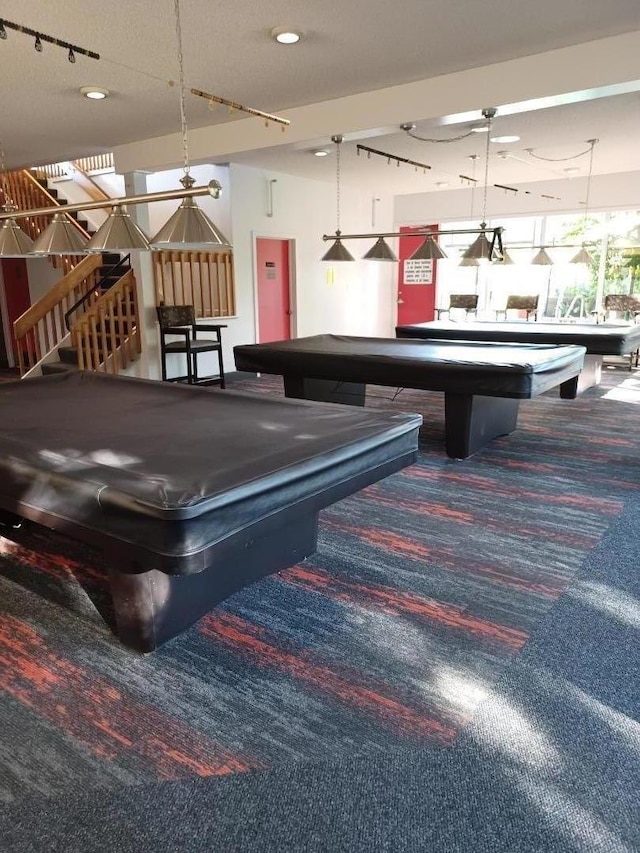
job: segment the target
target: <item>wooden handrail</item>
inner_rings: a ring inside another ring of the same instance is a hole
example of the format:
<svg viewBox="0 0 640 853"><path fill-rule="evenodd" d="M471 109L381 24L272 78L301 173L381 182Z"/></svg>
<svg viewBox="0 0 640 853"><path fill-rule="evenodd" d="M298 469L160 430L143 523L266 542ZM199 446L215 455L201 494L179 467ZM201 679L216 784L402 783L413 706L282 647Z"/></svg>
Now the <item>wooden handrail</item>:
<svg viewBox="0 0 640 853"><path fill-rule="evenodd" d="M91 305L83 316L77 321L72 330L72 342L78 353L78 365L80 369L107 371L115 374L129 365L141 352L141 341L136 283L133 271L129 269L113 286Z"/></svg>
<svg viewBox="0 0 640 853"><path fill-rule="evenodd" d="M110 197L91 177L82 167L78 161L73 161L72 165L74 171L70 176L77 185L82 188L85 193L94 201L108 201Z"/></svg>
<svg viewBox="0 0 640 853"><path fill-rule="evenodd" d="M55 306L103 264L102 254L84 256L82 261L53 286L37 303L25 311L14 323L14 332L17 340L24 336L28 331L53 310Z"/></svg>
<svg viewBox="0 0 640 853"><path fill-rule="evenodd" d="M44 196L49 202L48 206L60 206L60 213L64 213L64 206L44 188L28 169L23 169L20 173L32 186L36 193ZM85 238L89 239L89 234L78 222L73 216L67 214L67 217ZM30 208L26 207L22 210L27 210ZM36 207L43 205L40 204Z"/></svg>

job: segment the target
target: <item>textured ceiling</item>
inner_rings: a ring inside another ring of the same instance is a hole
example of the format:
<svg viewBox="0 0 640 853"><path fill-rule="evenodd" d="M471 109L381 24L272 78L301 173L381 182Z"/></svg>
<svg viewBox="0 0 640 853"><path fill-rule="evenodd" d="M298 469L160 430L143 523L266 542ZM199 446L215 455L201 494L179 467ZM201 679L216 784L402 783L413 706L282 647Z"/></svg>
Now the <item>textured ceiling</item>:
<svg viewBox="0 0 640 853"><path fill-rule="evenodd" d="M536 0L535 4L510 0L407 0L394 4L384 0L326 0L322 2L274 0L262 4L240 0L181 0L186 86L199 88L272 112L444 74L640 29L640 4L635 0ZM64 50L45 44L42 53L35 52L31 38L11 31L0 45L0 133L8 167L50 162L112 149L120 144L175 132L179 126L178 89L168 84L178 76L173 0L66 0L59 2L0 0L0 16L101 53L99 62L79 55L75 64L68 63ZM573 149L588 137L600 135L601 121L620 128L605 135L595 155L603 164L605 156L621 170L627 170L624 140L638 135L638 96L624 96L556 112L548 110L544 130L528 115L509 118L509 127L523 137L514 150L520 157L523 147L544 147L550 155ZM463 170L465 157L482 149L483 139L472 140L453 153L399 136L372 139L369 144L439 166L425 181L442 180ZM332 163L314 163L306 151L283 149L244 156L244 161L325 178L331 174ZM231 119L224 107L211 111L205 102L187 94L187 115L190 128ZM495 180L542 179L543 164L519 164L513 158L496 165ZM294 24L306 34L300 46L279 47L268 37L271 28ZM79 87L92 84L111 90L111 97L103 102L88 101L78 94ZM638 166L636 154L626 156Z"/></svg>

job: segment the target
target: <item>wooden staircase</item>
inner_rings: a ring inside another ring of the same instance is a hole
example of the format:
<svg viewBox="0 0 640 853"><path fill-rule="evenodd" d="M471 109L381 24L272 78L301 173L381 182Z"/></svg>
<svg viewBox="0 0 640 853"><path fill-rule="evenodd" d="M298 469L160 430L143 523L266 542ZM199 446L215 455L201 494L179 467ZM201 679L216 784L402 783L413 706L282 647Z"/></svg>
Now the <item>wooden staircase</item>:
<svg viewBox="0 0 640 853"><path fill-rule="evenodd" d="M88 255L46 294L13 324L18 347L18 357L21 376L81 369L118 373L139 357L141 349L136 281L127 257L123 259L118 255Z"/></svg>

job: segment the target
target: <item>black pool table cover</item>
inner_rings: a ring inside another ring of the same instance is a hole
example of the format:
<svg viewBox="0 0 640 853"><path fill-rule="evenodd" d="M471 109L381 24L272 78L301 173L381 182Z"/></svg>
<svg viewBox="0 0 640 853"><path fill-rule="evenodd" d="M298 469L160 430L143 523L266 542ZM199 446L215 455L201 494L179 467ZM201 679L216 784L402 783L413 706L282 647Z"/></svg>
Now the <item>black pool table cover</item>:
<svg viewBox="0 0 640 853"><path fill-rule="evenodd" d="M233 348L237 370L302 376L312 378L366 383L429 390L524 399L544 392L577 375L582 367L585 349L577 346L503 344L493 345L471 342L404 340L388 338L345 336L327 334L262 344L239 345Z"/></svg>
<svg viewBox="0 0 640 853"><path fill-rule="evenodd" d="M517 322L478 321L434 321L418 324L396 326L396 337L431 340L453 340L550 344L564 345L569 344L584 346L589 355L623 355L631 353L640 346L640 325L605 323L549 323L521 321Z"/></svg>
<svg viewBox="0 0 640 853"><path fill-rule="evenodd" d="M131 595L143 598L153 588L167 587L158 574L175 579L213 576L192 584L195 597L206 599L195 618L230 593L261 576L281 569L314 552L318 510L415 461L421 416L271 398L264 395L215 390L77 371L0 384L0 510L38 522L100 547L106 554L117 611L115 585L127 585L121 610L131 607ZM138 624L150 620L135 613L120 632L121 640L146 651L183 629L169 614L166 626ZM185 584L170 590L173 597L187 596ZM144 588L131 590L147 576L151 578Z"/></svg>

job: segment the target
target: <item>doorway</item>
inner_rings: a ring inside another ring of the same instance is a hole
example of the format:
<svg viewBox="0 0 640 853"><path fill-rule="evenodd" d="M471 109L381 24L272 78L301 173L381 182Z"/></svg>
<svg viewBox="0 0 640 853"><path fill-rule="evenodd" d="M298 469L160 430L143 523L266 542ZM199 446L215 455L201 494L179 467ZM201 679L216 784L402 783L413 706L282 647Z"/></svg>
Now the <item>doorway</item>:
<svg viewBox="0 0 640 853"><path fill-rule="evenodd" d="M397 325L405 325L430 321L434 319L435 295L437 276L437 260L411 260L411 256L424 241L424 237L401 233L414 231L418 228L438 229L436 224L427 226L402 226L400 230L397 299Z"/></svg>
<svg viewBox="0 0 640 853"><path fill-rule="evenodd" d="M293 241L285 239L256 238L257 341L261 343L290 339L292 334L292 319L291 276L290 272L292 249L291 245Z"/></svg>

